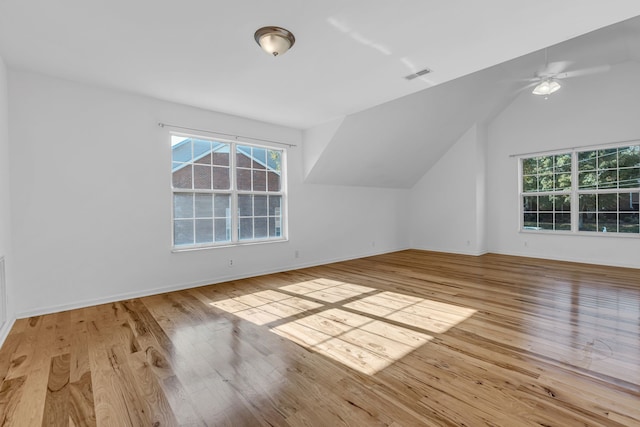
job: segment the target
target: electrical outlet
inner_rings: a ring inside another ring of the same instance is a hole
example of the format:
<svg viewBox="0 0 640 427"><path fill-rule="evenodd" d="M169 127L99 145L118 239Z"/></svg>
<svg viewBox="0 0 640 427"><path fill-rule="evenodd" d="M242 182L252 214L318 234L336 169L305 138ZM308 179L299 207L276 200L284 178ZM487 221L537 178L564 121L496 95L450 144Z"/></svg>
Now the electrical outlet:
<svg viewBox="0 0 640 427"><path fill-rule="evenodd" d="M294 255L294 256L296 259L299 258L300 254L299 255L299 250L295 250Z"/></svg>
<svg viewBox="0 0 640 427"><path fill-rule="evenodd" d="M233 265L233 259L229 259L228 264L229 267L232 267Z"/></svg>

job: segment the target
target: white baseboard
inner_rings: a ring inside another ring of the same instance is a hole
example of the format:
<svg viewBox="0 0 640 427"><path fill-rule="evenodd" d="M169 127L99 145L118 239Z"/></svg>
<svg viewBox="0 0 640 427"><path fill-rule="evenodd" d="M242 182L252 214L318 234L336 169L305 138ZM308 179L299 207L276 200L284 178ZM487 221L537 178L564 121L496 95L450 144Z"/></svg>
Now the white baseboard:
<svg viewBox="0 0 640 427"><path fill-rule="evenodd" d="M462 255L479 256L489 253L487 250L481 250L477 251L469 250L465 250L446 248L439 247L419 246L415 246L411 248L414 249L428 251L445 253Z"/></svg>
<svg viewBox="0 0 640 427"><path fill-rule="evenodd" d="M270 269L253 271L242 274L231 274L210 279L200 281L184 283L180 283L168 286L112 295L101 298L82 300L60 305L47 306L19 312L15 317L17 319L49 314L69 310L116 302L129 299L142 297L176 291L225 282L276 273L288 271L345 261L399 251L409 248L397 248L394 249L374 251L346 257L340 257L296 263L288 266L275 269Z"/></svg>
<svg viewBox="0 0 640 427"><path fill-rule="evenodd" d="M16 320L16 318L15 317L11 317L6 320L0 329L0 347L3 345Z"/></svg>

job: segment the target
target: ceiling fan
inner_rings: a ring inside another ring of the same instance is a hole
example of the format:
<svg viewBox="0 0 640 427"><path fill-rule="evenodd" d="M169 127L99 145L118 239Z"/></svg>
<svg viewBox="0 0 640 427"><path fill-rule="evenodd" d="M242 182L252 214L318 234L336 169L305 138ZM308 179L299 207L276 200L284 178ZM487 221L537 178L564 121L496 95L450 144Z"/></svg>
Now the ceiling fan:
<svg viewBox="0 0 640 427"><path fill-rule="evenodd" d="M560 61L549 63L547 50L545 47L545 63L544 68L535 73L534 77L525 81L531 82L522 89L525 89L534 86L532 93L535 95L542 96L546 99L553 93L562 88L561 80L569 78L583 76L605 72L610 69L610 65L603 65L575 70L565 71L570 67L573 62L569 61Z"/></svg>

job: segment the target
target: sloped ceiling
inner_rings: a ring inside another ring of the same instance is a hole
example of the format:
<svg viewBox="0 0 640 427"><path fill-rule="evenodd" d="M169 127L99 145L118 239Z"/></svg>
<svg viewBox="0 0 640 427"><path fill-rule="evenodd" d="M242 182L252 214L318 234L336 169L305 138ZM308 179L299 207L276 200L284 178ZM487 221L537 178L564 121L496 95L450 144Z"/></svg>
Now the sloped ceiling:
<svg viewBox="0 0 640 427"><path fill-rule="evenodd" d="M323 151L317 150L314 157L306 159L307 182L318 183L396 188L411 188L465 132L475 124L482 124L496 115L524 90L531 91L531 78L545 67L545 52L539 51L506 62L345 117L336 130L323 141L312 140L314 147L323 146ZM584 70L586 75L576 78L583 79L594 78L592 73L604 73L613 65L628 61L637 61L640 56L640 18L635 18L547 48L547 54L552 65L565 71ZM563 85L571 85L571 79L564 79Z"/></svg>

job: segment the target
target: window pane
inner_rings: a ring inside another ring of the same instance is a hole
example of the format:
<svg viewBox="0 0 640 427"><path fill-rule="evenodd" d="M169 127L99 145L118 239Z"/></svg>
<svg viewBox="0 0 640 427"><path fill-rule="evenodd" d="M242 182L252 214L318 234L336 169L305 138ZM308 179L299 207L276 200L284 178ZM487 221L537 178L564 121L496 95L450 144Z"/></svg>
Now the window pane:
<svg viewBox="0 0 640 427"><path fill-rule="evenodd" d="M523 174L526 175L532 175L537 173L537 158L528 158L522 160L523 170Z"/></svg>
<svg viewBox="0 0 640 427"><path fill-rule="evenodd" d="M174 245L185 245L194 243L193 228L193 220L174 220Z"/></svg>
<svg viewBox="0 0 640 427"><path fill-rule="evenodd" d="M199 189L211 189L211 167L203 165L193 165L194 175L194 188Z"/></svg>
<svg viewBox="0 0 640 427"><path fill-rule="evenodd" d="M523 176L523 191L526 192L533 192L537 191L538 185L537 176Z"/></svg>
<svg viewBox="0 0 640 427"><path fill-rule="evenodd" d="M603 232L617 232L617 213L598 213L598 231Z"/></svg>
<svg viewBox="0 0 640 427"><path fill-rule="evenodd" d="M556 213L555 216L555 229L558 230L571 230L571 216L569 212L565 212L561 213Z"/></svg>
<svg viewBox="0 0 640 427"><path fill-rule="evenodd" d="M545 175L541 175L538 179L538 187L539 191L553 191L554 189L554 175L552 174L547 174Z"/></svg>
<svg viewBox="0 0 640 427"><path fill-rule="evenodd" d="M227 148L227 152L214 152L213 155L213 165L222 166L229 166L229 159L228 146Z"/></svg>
<svg viewBox="0 0 640 427"><path fill-rule="evenodd" d="M618 157L618 163L619 167L640 167L640 146L631 146L627 147L619 148Z"/></svg>
<svg viewBox="0 0 640 427"><path fill-rule="evenodd" d="M538 158L538 169L537 173L541 175L548 174L552 174L554 170L554 157L556 156L543 156Z"/></svg>
<svg viewBox="0 0 640 427"><path fill-rule="evenodd" d="M592 212L581 212L579 220L579 231L597 231L597 217L596 213Z"/></svg>
<svg viewBox="0 0 640 427"><path fill-rule="evenodd" d="M596 151L589 151L583 152L578 153L578 167L579 171L592 171L596 169L596 165L597 153Z"/></svg>
<svg viewBox="0 0 640 427"><path fill-rule="evenodd" d="M269 224L269 237L280 237L281 235L281 222L280 217L270 217L268 218Z"/></svg>
<svg viewBox="0 0 640 427"><path fill-rule="evenodd" d="M251 168L252 164L251 157L251 147L243 146L236 146L236 167L247 168Z"/></svg>
<svg viewBox="0 0 640 427"><path fill-rule="evenodd" d="M253 190L256 191L266 191L266 178L267 174L265 170L253 170Z"/></svg>
<svg viewBox="0 0 640 427"><path fill-rule="evenodd" d="M552 211L553 209L553 202L554 196L543 196L539 197L539 210L542 211Z"/></svg>
<svg viewBox="0 0 640 427"><path fill-rule="evenodd" d="M618 196L618 210L621 211L631 211L635 210L633 204L633 193L619 193Z"/></svg>
<svg viewBox="0 0 640 427"><path fill-rule="evenodd" d="M620 213L619 218L619 232L624 233L640 233L640 227L639 223L640 219L640 215L637 213Z"/></svg>
<svg viewBox="0 0 640 427"><path fill-rule="evenodd" d="M597 168L600 169L617 168L617 150L615 147L614 149L598 150L598 157Z"/></svg>
<svg viewBox="0 0 640 427"><path fill-rule="evenodd" d="M252 195L238 195L238 205L239 215L245 217L253 216L253 205L252 201L253 197Z"/></svg>
<svg viewBox="0 0 640 427"><path fill-rule="evenodd" d="M242 240L253 239L253 220L250 216L249 218L240 218L239 223L239 238Z"/></svg>
<svg viewBox="0 0 640 427"><path fill-rule="evenodd" d="M213 199L211 194L195 194L195 218L209 218L213 216Z"/></svg>
<svg viewBox="0 0 640 427"><path fill-rule="evenodd" d="M565 212L570 212L571 210L571 196L569 195L561 195L556 197L555 204L555 209L556 211Z"/></svg>
<svg viewBox="0 0 640 427"><path fill-rule="evenodd" d="M276 196L270 195L269 197L268 195L269 203L269 216L280 216L281 214L281 196Z"/></svg>
<svg viewBox="0 0 640 427"><path fill-rule="evenodd" d="M194 163L204 165L211 165L212 158L211 153L212 152L207 152L207 153L201 156L194 159Z"/></svg>
<svg viewBox="0 0 640 427"><path fill-rule="evenodd" d="M257 239L264 238L268 237L267 222L267 218L265 217L261 217L263 218L255 218L254 223L254 237Z"/></svg>
<svg viewBox="0 0 640 427"><path fill-rule="evenodd" d="M254 215L257 216L267 216L268 212L267 203L267 196L260 196L256 195L255 197L254 195Z"/></svg>
<svg viewBox="0 0 640 427"><path fill-rule="evenodd" d="M192 165L187 164L173 171L172 175L173 187L180 189L192 189L192 178L193 174L192 169Z"/></svg>
<svg viewBox="0 0 640 427"><path fill-rule="evenodd" d="M213 167L213 189L217 189L219 190L226 189L230 189L230 179L229 177L230 169L226 167Z"/></svg>
<svg viewBox="0 0 640 427"><path fill-rule="evenodd" d="M196 219L196 243L213 243L213 220L209 219Z"/></svg>
<svg viewBox="0 0 640 427"><path fill-rule="evenodd" d="M524 211L537 211L538 209L538 197L536 196L524 196L523 199L523 205Z"/></svg>
<svg viewBox="0 0 640 427"><path fill-rule="evenodd" d="M207 140L193 139L193 156L194 162L201 163L197 160L203 157L210 154L212 148L211 141ZM210 159L209 162L210 164Z"/></svg>
<svg viewBox="0 0 640 427"><path fill-rule="evenodd" d="M214 197L214 209L215 217L220 218L230 217L230 195L226 194L216 194Z"/></svg>
<svg viewBox="0 0 640 427"><path fill-rule="evenodd" d="M174 218L193 218L193 194L185 194L179 193L174 195Z"/></svg>
<svg viewBox="0 0 640 427"><path fill-rule="evenodd" d="M640 187L640 168L629 168L625 169L619 169L619 188L636 188Z"/></svg>
<svg viewBox="0 0 640 427"><path fill-rule="evenodd" d="M555 172L558 173L567 172L571 172L572 158L571 154L563 154L555 156Z"/></svg>
<svg viewBox="0 0 640 427"><path fill-rule="evenodd" d="M598 200L598 211L617 211L617 194L613 193L611 194L599 194L597 198Z"/></svg>
<svg viewBox="0 0 640 427"><path fill-rule="evenodd" d="M192 140L189 138L185 138L180 142L172 146L172 160L176 162L188 162L192 161Z"/></svg>
<svg viewBox="0 0 640 427"><path fill-rule="evenodd" d="M579 196L580 210L583 211L589 211L593 212L596 211L596 195L594 194L583 194Z"/></svg>
<svg viewBox="0 0 640 427"><path fill-rule="evenodd" d="M269 171L267 177L268 182L268 186L267 190L270 191L276 192L281 190L280 183L280 175L272 171Z"/></svg>
<svg viewBox="0 0 640 427"><path fill-rule="evenodd" d="M579 182L579 188L584 189L592 189L596 188L597 182L597 174L594 172L580 172L578 180Z"/></svg>
<svg viewBox="0 0 640 427"><path fill-rule="evenodd" d="M569 190L571 187L571 174L569 173L564 173L560 174L556 174L555 177L555 190Z"/></svg>
<svg viewBox="0 0 640 427"><path fill-rule="evenodd" d="M253 168L260 169L265 169L265 165L267 164L266 153L267 150L262 148L254 147L253 146L252 155L252 156L254 160L253 164Z"/></svg>
<svg viewBox="0 0 640 427"><path fill-rule="evenodd" d="M524 216L524 224L523 224L525 229L534 229L538 227L538 214L536 213L525 213Z"/></svg>
<svg viewBox="0 0 640 427"><path fill-rule="evenodd" d="M231 240L231 223L230 219L214 219L215 229L215 242L225 242Z"/></svg>
<svg viewBox="0 0 640 427"><path fill-rule="evenodd" d="M542 229L548 230L552 230L554 229L553 222L553 214L551 213L540 213L539 216L539 222L538 226Z"/></svg>
<svg viewBox="0 0 640 427"><path fill-rule="evenodd" d="M599 170L598 177L597 176L598 184L598 188L617 188L618 182L617 169L608 169L606 170Z"/></svg>
<svg viewBox="0 0 640 427"><path fill-rule="evenodd" d="M236 184L238 190L247 191L251 191L251 170L247 169L236 169Z"/></svg>
<svg viewBox="0 0 640 427"><path fill-rule="evenodd" d="M272 171L279 173L281 172L281 166L282 152L277 150L269 150L267 154L267 162L268 168Z"/></svg>

